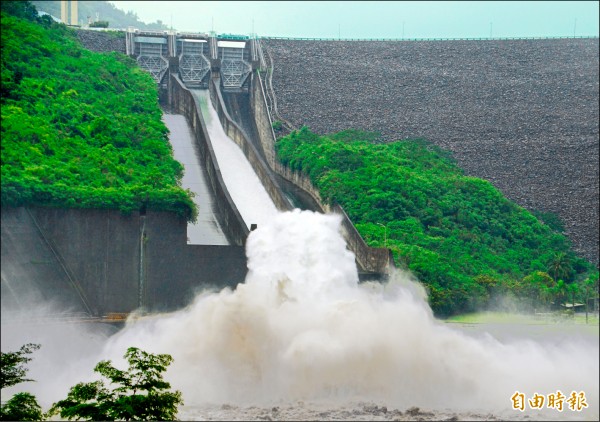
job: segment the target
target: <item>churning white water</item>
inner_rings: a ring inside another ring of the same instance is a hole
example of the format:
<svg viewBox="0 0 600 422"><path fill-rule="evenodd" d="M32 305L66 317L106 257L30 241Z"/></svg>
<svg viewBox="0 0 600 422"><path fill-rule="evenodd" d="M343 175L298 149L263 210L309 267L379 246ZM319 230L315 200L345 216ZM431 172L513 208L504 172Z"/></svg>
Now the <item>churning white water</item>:
<svg viewBox="0 0 600 422"><path fill-rule="evenodd" d="M418 406L428 409L475 409L518 417L519 412L511 409L511 397L517 390L529 397L535 393L547 395L559 390L567 395L572 391L584 391L587 399L586 417L598 417L598 344L546 344L524 341L503 344L491 337L472 338L435 320L426 302L421 288L404 274L396 273L388 284L359 284L353 255L348 251L340 234L338 217L297 210L279 215L250 234L247 244L249 272L245 283L232 290L200 294L189 308L167 315L129 322L123 330L109 339L101 355L118 361L128 346L137 346L155 353L168 353L175 357L167 375L173 386L183 392L188 416L194 417L193 410L207 403L268 406L299 401L308 401L341 405L359 400L403 408ZM548 410L554 418L582 417L571 410L562 412Z"/></svg>
<svg viewBox="0 0 600 422"><path fill-rule="evenodd" d="M69 387L94 378L93 367L100 359L111 359L118 367L127 368L122 356L128 347L136 346L153 353L169 353L175 358L166 375L173 388L182 390L185 404L179 416L185 420L266 418L262 409L279 409L271 418L308 419L388 419L401 416L400 411L383 413L375 406L352 407L352 403L366 402L405 410L417 406L435 413L403 414L408 418L440 419L447 412L462 419L486 419L489 412L501 418L598 419L598 341L499 341L490 336L471 337L433 318L420 285L398 271L387 284L359 283L354 260L339 232L339 217L298 210L280 214L250 234L247 243L249 275L236 289L201 293L188 308L168 314L131 320L117 334L85 330L74 325L58 326L4 325L5 315L3 311L2 350L16 350L25 342L40 342L43 348L34 353L28 376L36 380L2 391L2 401L16 391L32 391L46 410L52 402L65 398ZM585 393L588 407L581 414L565 408L562 413L550 408L540 412L512 410L510 398L517 390L529 398L535 393L546 395L560 391L567 396L573 391ZM341 411L309 413L315 409L345 409Z"/></svg>
<svg viewBox="0 0 600 422"><path fill-rule="evenodd" d="M428 415L404 413L407 418L439 419L449 411L461 419L486 419L489 412L501 418L598 419L598 341L590 341L519 341L501 342L490 336L471 337L433 318L421 286L399 271L385 284L359 283L354 260L339 232L339 217L298 210L280 214L251 233L247 241L248 276L236 289L201 293L190 306L174 313L131 320L117 334L86 330L73 325L4 325L7 315L3 310L2 351L16 350L26 342L40 342L43 348L34 353L28 376L36 380L2 391L2 401L17 391L32 391L46 410L52 402L65 398L69 387L94 378L93 367L100 359L111 359L118 367L127 368L122 356L128 347L136 346L152 353L169 353L175 358L166 375L173 388L183 391L184 403L180 415L183 420L264 418L262 409L280 409L272 418L308 419L360 419L355 413L370 409L361 419L399 418L400 413L373 413L373 407L352 408L352 403L365 402L405 410L415 406L435 412ZM529 398L535 394L548 395L560 390L566 397L573 391L585 393L588 407L580 413L565 408L562 413L546 408L540 412L512 410L510 398L517 390ZM342 411L309 413L313 409L346 409ZM242 409L235 406L260 406Z"/></svg>

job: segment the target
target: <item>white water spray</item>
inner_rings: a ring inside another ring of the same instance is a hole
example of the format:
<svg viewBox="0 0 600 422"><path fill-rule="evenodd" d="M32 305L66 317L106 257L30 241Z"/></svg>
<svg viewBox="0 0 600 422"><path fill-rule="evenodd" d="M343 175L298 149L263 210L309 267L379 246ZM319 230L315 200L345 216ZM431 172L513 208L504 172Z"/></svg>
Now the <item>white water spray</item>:
<svg viewBox="0 0 600 422"><path fill-rule="evenodd" d="M359 284L353 255L348 251L340 234L338 216L296 211L278 214L274 220L251 233L247 243L249 273L245 283L234 289L202 294L186 309L159 317L131 322L107 343L101 356L118 362L128 346L136 346L154 353L169 353L175 358L167 377L175 388L183 391L186 408L207 404L266 405L310 401L340 405L354 401L371 401L400 408L418 406L429 409L481 410L511 416L510 397L517 390L527 395L586 391L587 402L586 418L598 416L598 344L543 344L526 341L503 344L491 337L472 338L435 320L418 287L404 275L397 272L387 284ZM566 410L564 415L552 410L554 417L569 417Z"/></svg>

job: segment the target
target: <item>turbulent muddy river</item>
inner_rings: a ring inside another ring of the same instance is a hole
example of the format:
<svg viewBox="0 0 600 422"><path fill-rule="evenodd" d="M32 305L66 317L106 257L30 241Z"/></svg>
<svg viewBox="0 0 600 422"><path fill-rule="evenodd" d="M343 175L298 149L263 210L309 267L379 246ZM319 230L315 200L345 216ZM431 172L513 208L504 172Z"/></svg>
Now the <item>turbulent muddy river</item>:
<svg viewBox="0 0 600 422"><path fill-rule="evenodd" d="M234 289L200 293L187 308L168 314L132 319L117 333L92 331L71 324L67 327L2 325L2 350L15 350L26 342L42 342L42 349L34 354L29 376L38 382L18 385L18 391L28 390L37 395L45 409L55 400L63 398L72 384L94 379L93 367L100 359L111 359L116 366L126 367L122 355L132 345L153 353L169 353L175 360L164 377L184 395L179 417L185 420L307 420L391 420L598 419L598 327L580 330L569 325L501 324L457 324L436 320L426 302L424 291L409 275L397 271L386 284L359 283L354 258L339 232L340 219L336 216L296 211L280 214L251 233L246 244L249 273L245 282ZM580 411L570 409L567 401L572 393L586 396ZM548 406L549 395L564 394L563 411ZM528 401L542 394L547 402L534 408Z"/></svg>

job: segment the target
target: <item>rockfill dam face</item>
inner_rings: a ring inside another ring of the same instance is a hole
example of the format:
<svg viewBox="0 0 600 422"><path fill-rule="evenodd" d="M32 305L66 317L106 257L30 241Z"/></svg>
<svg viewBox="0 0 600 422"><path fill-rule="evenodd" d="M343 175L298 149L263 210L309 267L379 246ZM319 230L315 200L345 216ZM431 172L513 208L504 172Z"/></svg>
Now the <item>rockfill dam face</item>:
<svg viewBox="0 0 600 422"><path fill-rule="evenodd" d="M252 72L243 80L247 91L221 93L218 62L211 58L211 71L199 85L205 84L225 132L243 151L279 211L292 208L285 190L312 204L311 210L324 211L318 192L299 174L287 174L274 156L271 120L282 119L292 129L305 125L322 134L350 128L381 132L380 143L407 138L425 138L450 151L468 174L490 180L512 200L529 209L559 214L578 253L597 264L598 258L598 39L418 41L321 41L261 39L267 72L258 72L257 60L252 59ZM243 280L247 272L243 246L250 231L224 185L195 97L178 77L176 57L169 57L169 66L160 82L162 100L187 119L214 196L216 213L230 245L186 245L185 222L164 213L122 216L116 211L80 210L2 209L3 280L19 280L23 283L3 283L3 303L20 295L18 289L34 289L40 270L54 287L39 294L67 292L83 312L94 315L131 311L141 306L158 312L186 305L200 286L213 286L234 285ZM368 248L342 210L326 209L344 216L341 226L348 245L364 273L377 273L390 262L387 251ZM118 43L101 32L79 31L81 41L91 50L123 50ZM219 46L214 39L208 45Z"/></svg>
<svg viewBox="0 0 600 422"><path fill-rule="evenodd" d="M266 81L276 99L272 119L287 121L294 129L306 125L315 133L324 134L351 128L381 132L381 142L410 138L424 138L450 151L467 174L489 180L510 199L531 211L551 212L559 216L575 249L580 255L597 264L599 260L599 42L598 38L564 38L560 39L528 39L405 41L372 41L260 39L264 55L273 68L270 80ZM125 39L116 40L102 32L79 30L78 37L87 48L96 51L126 51Z"/></svg>
<svg viewBox="0 0 600 422"><path fill-rule="evenodd" d="M509 198L527 209L557 214L564 223L566 232L579 254L598 264L599 200L599 39L589 39L454 40L432 41L321 41L268 39L260 41L267 56L273 59L272 85L277 101L277 114L296 128L306 125L315 133L324 134L352 128L380 132L382 142L411 138L424 138L450 151L467 174L489 180Z"/></svg>

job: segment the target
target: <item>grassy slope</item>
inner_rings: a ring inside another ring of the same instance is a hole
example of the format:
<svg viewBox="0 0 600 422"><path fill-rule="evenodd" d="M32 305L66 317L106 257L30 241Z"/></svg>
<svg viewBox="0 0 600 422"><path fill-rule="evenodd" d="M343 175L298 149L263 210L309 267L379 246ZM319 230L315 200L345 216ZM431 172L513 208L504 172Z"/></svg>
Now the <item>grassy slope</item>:
<svg viewBox="0 0 600 422"><path fill-rule="evenodd" d="M563 299L568 284L584 278L595 271L590 264L575 256L566 237L554 231L527 211L507 199L487 181L465 175L446 152L424 141L399 141L387 144L376 144L361 140L369 135L350 131L321 137L304 128L277 141L277 151L282 162L309 175L325 200L340 203L370 246L391 248L397 264L413 271L429 288L431 306L439 314L446 315L473 310L487 305L492 296L509 292L530 300L533 304ZM555 283L562 278L566 283Z"/></svg>
<svg viewBox="0 0 600 422"><path fill-rule="evenodd" d="M138 68L134 61L118 53L101 54L88 51L77 42L74 33L63 25L44 25L2 14L2 156L2 205L27 205L88 208L117 208L125 212L146 209L173 211L193 221L197 212L189 193L180 187L183 168L174 158L158 103L157 87L150 75Z"/></svg>

